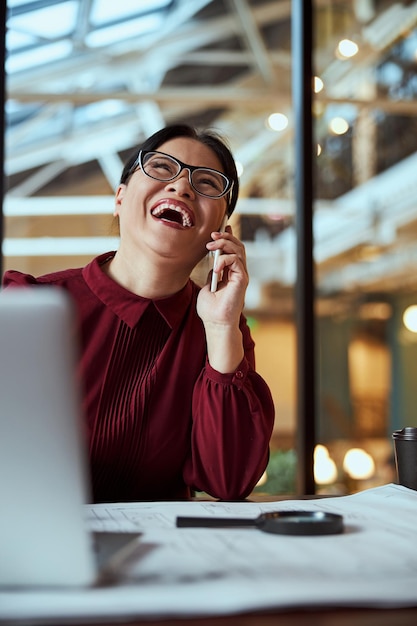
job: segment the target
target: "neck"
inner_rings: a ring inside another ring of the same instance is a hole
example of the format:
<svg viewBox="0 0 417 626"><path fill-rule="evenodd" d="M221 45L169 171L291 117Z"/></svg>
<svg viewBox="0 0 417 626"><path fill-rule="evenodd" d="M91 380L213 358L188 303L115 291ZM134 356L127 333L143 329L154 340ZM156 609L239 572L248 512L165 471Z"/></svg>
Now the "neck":
<svg viewBox="0 0 417 626"><path fill-rule="evenodd" d="M149 260L149 258L136 256L133 263L131 257L125 254L120 247L114 256L104 269L113 280L126 289L131 292L142 297L152 299L167 297L176 293L182 289L188 281L191 269L186 268L180 268L173 266L173 260L161 258L155 264L155 259Z"/></svg>

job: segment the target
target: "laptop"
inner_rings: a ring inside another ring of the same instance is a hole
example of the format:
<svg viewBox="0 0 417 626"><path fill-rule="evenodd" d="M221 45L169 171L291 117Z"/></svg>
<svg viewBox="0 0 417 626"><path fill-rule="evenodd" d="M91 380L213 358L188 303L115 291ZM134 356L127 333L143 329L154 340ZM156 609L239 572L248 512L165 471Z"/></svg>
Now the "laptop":
<svg viewBox="0 0 417 626"><path fill-rule="evenodd" d="M90 485L79 390L76 374L77 339L71 302L68 295L60 289L47 287L15 288L0 291L0 586L88 586L96 583L136 547L138 534L100 533L95 535L87 530L84 505L90 501Z"/></svg>

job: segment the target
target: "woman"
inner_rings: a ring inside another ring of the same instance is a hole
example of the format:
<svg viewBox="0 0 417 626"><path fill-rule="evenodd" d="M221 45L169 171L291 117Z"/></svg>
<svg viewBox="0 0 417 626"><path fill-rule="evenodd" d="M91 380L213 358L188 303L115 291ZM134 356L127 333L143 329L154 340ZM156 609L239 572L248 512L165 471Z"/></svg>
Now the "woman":
<svg viewBox="0 0 417 626"><path fill-rule="evenodd" d="M187 125L170 126L152 135L126 163L115 198L115 215L119 221L120 243L117 251L101 255L84 268L64 270L37 278L11 270L4 275L4 286L54 285L69 290L77 307L81 345L80 374L84 387L84 407L88 428L94 502L186 498L196 489L221 499L244 499L256 485L267 464L274 417L272 398L265 381L254 371L254 345L242 312L248 279L244 248L228 225L225 232L219 232L223 220L233 212L238 196L238 178L232 155L222 140L212 133L199 134ZM191 272L208 252L221 251L214 270L219 278L217 291L212 291L209 282L200 289L190 278Z"/></svg>

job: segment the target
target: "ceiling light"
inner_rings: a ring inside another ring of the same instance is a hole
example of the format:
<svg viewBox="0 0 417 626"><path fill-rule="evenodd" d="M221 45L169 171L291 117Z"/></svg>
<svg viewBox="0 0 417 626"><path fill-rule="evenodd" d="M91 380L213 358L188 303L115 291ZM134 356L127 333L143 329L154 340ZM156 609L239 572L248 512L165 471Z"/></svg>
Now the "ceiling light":
<svg viewBox="0 0 417 626"><path fill-rule="evenodd" d="M350 58L354 56L358 53L359 48L357 44L351 40L347 39L344 39L339 42L337 49L337 55L342 58Z"/></svg>
<svg viewBox="0 0 417 626"><path fill-rule="evenodd" d="M324 445L317 444L314 450L314 479L316 484L323 485L333 483L337 478L337 470L335 462L330 458L328 450Z"/></svg>
<svg viewBox="0 0 417 626"><path fill-rule="evenodd" d="M331 132L337 135L341 135L346 133L347 132L349 128L349 124L348 123L344 118L340 117L336 117L331 120L329 124L329 128Z"/></svg>
<svg viewBox="0 0 417 626"><path fill-rule="evenodd" d="M417 334L417 305L411 305L404 311L403 318L403 322L405 327L410 331Z"/></svg>
<svg viewBox="0 0 417 626"><path fill-rule="evenodd" d="M362 480L370 478L375 473L375 464L372 456L362 449L358 448L352 448L346 452L343 463L343 467L347 474L353 479Z"/></svg>
<svg viewBox="0 0 417 626"><path fill-rule="evenodd" d="M321 78L317 76L315 76L314 79L314 92L317 93L321 92L323 90L324 86L324 84Z"/></svg>
<svg viewBox="0 0 417 626"><path fill-rule="evenodd" d="M287 116L281 113L274 113L269 116L267 123L270 129L277 131L281 131L288 127L288 120Z"/></svg>

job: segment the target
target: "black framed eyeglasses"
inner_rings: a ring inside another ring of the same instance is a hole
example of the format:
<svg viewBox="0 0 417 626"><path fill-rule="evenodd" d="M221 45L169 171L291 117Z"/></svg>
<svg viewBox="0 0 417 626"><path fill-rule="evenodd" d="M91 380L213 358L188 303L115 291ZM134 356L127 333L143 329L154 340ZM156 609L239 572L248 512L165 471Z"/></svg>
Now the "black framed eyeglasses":
<svg viewBox="0 0 417 626"><path fill-rule="evenodd" d="M132 171L138 167L149 177L159 181L166 182L173 180L186 168L189 173L189 182L193 189L200 195L211 198L221 198L231 190L233 186L233 182L223 173L214 169L189 165L184 163L170 155L157 151L145 151L141 150L132 168Z"/></svg>

